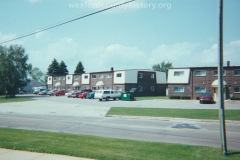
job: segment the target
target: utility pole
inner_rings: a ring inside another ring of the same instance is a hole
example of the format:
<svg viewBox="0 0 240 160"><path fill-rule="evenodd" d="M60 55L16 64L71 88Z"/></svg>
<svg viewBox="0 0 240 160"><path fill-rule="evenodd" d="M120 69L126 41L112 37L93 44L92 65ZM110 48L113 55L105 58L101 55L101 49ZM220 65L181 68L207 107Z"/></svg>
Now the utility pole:
<svg viewBox="0 0 240 160"><path fill-rule="evenodd" d="M225 119L225 114L224 97L223 79L223 1L225 0L219 0L219 57L218 74L218 82L219 104L220 105L219 112L220 130L221 142L221 148L223 155L227 155L227 147L226 136Z"/></svg>

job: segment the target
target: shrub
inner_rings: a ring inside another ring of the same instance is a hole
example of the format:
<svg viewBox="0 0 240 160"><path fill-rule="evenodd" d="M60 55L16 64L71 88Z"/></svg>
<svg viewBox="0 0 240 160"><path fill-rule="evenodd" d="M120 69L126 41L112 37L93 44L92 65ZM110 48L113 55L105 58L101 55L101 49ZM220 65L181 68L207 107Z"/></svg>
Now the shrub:
<svg viewBox="0 0 240 160"><path fill-rule="evenodd" d="M199 97L196 97L196 100L199 100Z"/></svg>
<svg viewBox="0 0 240 160"><path fill-rule="evenodd" d="M189 96L182 96L182 99L185 99L188 100L192 98Z"/></svg>
<svg viewBox="0 0 240 160"><path fill-rule="evenodd" d="M170 99L180 99L180 96L173 96L175 95L171 96L170 95Z"/></svg>
<svg viewBox="0 0 240 160"><path fill-rule="evenodd" d="M240 98L237 98L231 97L230 100L240 100Z"/></svg>

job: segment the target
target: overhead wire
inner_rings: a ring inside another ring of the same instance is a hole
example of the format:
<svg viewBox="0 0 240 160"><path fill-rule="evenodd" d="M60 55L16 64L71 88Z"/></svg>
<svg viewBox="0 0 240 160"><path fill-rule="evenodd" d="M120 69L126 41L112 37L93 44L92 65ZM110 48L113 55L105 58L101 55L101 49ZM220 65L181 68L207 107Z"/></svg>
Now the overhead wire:
<svg viewBox="0 0 240 160"><path fill-rule="evenodd" d="M3 44L9 42L26 37L42 32L50 29L55 28L62 25L72 22L77 20L82 19L95 14L103 12L110 9L115 8L122 5L135 1L136 0L130 0L125 2L119 3L123 0L119 0L112 3L107 4L102 7L87 12L82 15L78 16L75 17L77 18L73 18L69 19L56 23L52 25L50 25L41 29L38 29L34 31L29 32L25 34L11 38L7 40L1 41L0 44ZM106 7L106 6L110 6L111 7ZM104 9L101 9L102 8ZM99 10L100 9L102 10ZM95 11L96 10L98 11ZM96 12L93 12L94 11ZM86 14L87 13L89 14Z"/></svg>

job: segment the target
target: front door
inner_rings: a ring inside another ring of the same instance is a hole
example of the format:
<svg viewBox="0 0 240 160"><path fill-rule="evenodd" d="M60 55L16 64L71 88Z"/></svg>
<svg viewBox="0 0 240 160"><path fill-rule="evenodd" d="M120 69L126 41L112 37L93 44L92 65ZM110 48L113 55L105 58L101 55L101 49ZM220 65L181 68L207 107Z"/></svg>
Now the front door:
<svg viewBox="0 0 240 160"><path fill-rule="evenodd" d="M213 94L214 98L215 103L216 102L218 97L218 88L216 86L214 89L214 96Z"/></svg>

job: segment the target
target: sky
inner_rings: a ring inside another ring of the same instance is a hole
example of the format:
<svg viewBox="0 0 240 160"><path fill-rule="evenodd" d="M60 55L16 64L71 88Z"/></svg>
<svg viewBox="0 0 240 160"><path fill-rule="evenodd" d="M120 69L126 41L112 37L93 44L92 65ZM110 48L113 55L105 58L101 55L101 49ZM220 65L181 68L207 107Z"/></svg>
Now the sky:
<svg viewBox="0 0 240 160"><path fill-rule="evenodd" d="M152 69L152 66L163 61L172 63L174 67L218 66L219 8L219 0L137 0L126 5L102 12L55 28L27 37L13 41L1 44L2 46L17 45L22 45L25 49L29 57L28 62L42 71L47 72L48 67L52 62L54 58L59 62L64 61L70 74L73 74L78 62L81 61L84 67L86 72L91 72L108 71L112 66L114 70L135 69ZM99 7L110 6L113 2L120 3L128 0L6 0L0 0L0 42L29 33L38 31L49 26L99 10ZM224 0L224 66L227 61L231 61L231 65L240 66L240 0Z"/></svg>

